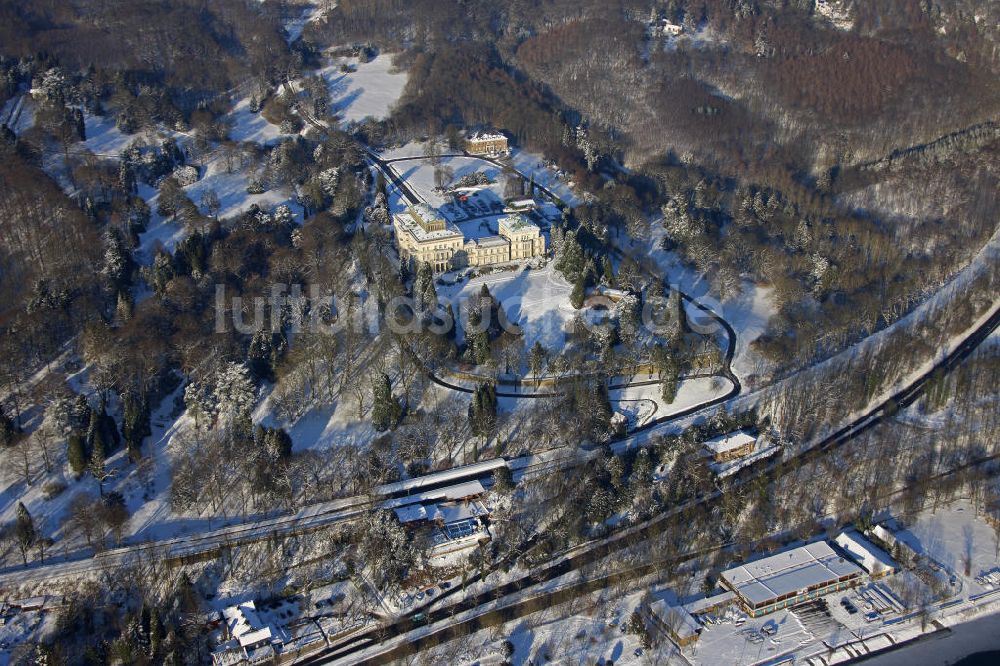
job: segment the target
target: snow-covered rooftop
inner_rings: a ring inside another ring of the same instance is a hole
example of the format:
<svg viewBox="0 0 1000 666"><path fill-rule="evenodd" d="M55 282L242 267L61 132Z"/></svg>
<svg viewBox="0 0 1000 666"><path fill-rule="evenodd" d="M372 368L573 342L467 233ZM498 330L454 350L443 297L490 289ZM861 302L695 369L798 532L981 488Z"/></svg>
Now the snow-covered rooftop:
<svg viewBox="0 0 1000 666"><path fill-rule="evenodd" d="M708 449L717 454L726 452L743 447L756 441L756 437L744 431L734 433L730 433L726 435L705 441L703 445Z"/></svg>
<svg viewBox="0 0 1000 666"><path fill-rule="evenodd" d="M269 641L272 637L271 629L268 627L264 627L254 631L248 632L238 636L238 640L241 646L252 646L265 641Z"/></svg>
<svg viewBox="0 0 1000 666"><path fill-rule="evenodd" d="M692 615L696 615L710 609L730 603L735 598L735 594L731 590L726 592L694 601L684 605L686 610Z"/></svg>
<svg viewBox="0 0 1000 666"><path fill-rule="evenodd" d="M446 221L444 229L431 231L425 230L413 217L410 213L399 213L394 216L400 229L410 234L418 241L437 240L455 237L463 238L462 232L453 224Z"/></svg>
<svg viewBox="0 0 1000 666"><path fill-rule="evenodd" d="M721 578L749 602L756 605L787 594L798 592L810 587L834 581L846 576L861 575L862 569L839 555L824 540L786 551L732 568L721 573Z"/></svg>
<svg viewBox="0 0 1000 666"><path fill-rule="evenodd" d="M855 530L847 530L836 537L835 542L842 549L856 562L870 574L876 575L894 572L895 564L891 557Z"/></svg>
<svg viewBox="0 0 1000 666"><path fill-rule="evenodd" d="M480 132L474 132L469 138L470 141L483 141L502 140L507 138L504 134L494 131L482 131Z"/></svg>
<svg viewBox="0 0 1000 666"><path fill-rule="evenodd" d="M521 231L527 229L533 229L540 232L539 227L525 218L517 214L513 214L502 218L498 221L498 225L501 232L512 232Z"/></svg>
<svg viewBox="0 0 1000 666"><path fill-rule="evenodd" d="M509 244L509 241L503 237L493 235L495 236L486 236L470 242L482 247L497 246L505 246Z"/></svg>
<svg viewBox="0 0 1000 666"><path fill-rule="evenodd" d="M246 634L253 633L266 627L258 615L255 604L252 600L238 605L225 608L222 612L229 634L233 637L239 639Z"/></svg>
<svg viewBox="0 0 1000 666"><path fill-rule="evenodd" d="M498 468L507 466L507 462L502 457L457 467L402 481L382 485L374 491L379 495L389 495L410 490L417 490L453 480L457 481L475 476L486 476ZM483 485L479 484L480 490Z"/></svg>
<svg viewBox="0 0 1000 666"><path fill-rule="evenodd" d="M416 522L429 519L429 514L426 508L420 504L412 504L392 509L401 523L405 523Z"/></svg>
<svg viewBox="0 0 1000 666"><path fill-rule="evenodd" d="M685 608L669 604L664 598L650 604L650 612L681 641L699 634L700 625Z"/></svg>
<svg viewBox="0 0 1000 666"><path fill-rule="evenodd" d="M485 507L477 502L471 502L454 505L436 506L432 516L436 520L440 520L446 524L486 515L488 512Z"/></svg>
<svg viewBox="0 0 1000 666"><path fill-rule="evenodd" d="M515 209L520 209L533 208L537 205L534 199L529 198L510 201L509 203L509 207Z"/></svg>

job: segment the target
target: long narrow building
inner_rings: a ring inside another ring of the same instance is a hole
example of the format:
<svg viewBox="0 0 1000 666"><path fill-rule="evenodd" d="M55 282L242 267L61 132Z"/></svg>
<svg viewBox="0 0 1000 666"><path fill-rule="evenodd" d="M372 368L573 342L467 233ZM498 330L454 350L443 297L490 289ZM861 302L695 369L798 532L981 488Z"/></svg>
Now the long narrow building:
<svg viewBox="0 0 1000 666"><path fill-rule="evenodd" d="M838 591L848 589L861 583L864 575L863 568L839 555L825 540L785 551L723 571L720 575L722 586L734 592L744 610L752 617L757 617Z"/></svg>

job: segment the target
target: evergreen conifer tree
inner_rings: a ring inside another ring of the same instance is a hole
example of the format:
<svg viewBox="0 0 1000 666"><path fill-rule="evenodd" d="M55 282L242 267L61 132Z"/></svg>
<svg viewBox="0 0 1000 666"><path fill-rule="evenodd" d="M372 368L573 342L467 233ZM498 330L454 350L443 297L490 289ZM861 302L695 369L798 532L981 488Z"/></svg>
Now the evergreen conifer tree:
<svg viewBox="0 0 1000 666"><path fill-rule="evenodd" d="M497 401L495 388L492 383L479 383L474 391L469 410L470 424L473 434L486 438L492 434L496 426L497 408Z"/></svg>
<svg viewBox="0 0 1000 666"><path fill-rule="evenodd" d="M575 283L570 296L571 305L576 309L580 309L583 307L585 299L585 290L583 277L581 276Z"/></svg>
<svg viewBox="0 0 1000 666"><path fill-rule="evenodd" d="M67 446L67 456L70 467L74 475L78 478L86 471L87 465L87 457L86 448L83 436L75 432L69 435Z"/></svg>
<svg viewBox="0 0 1000 666"><path fill-rule="evenodd" d="M24 564L27 565L27 554L30 549L35 543L38 535L31 516L24 504L18 501L16 512L16 519L14 531L18 546L21 552Z"/></svg>
<svg viewBox="0 0 1000 666"><path fill-rule="evenodd" d="M401 415L402 409L397 399L392 396L391 384L388 376L384 373L380 373L373 378L372 383L373 392L372 423L376 431L382 432L391 428L396 424Z"/></svg>

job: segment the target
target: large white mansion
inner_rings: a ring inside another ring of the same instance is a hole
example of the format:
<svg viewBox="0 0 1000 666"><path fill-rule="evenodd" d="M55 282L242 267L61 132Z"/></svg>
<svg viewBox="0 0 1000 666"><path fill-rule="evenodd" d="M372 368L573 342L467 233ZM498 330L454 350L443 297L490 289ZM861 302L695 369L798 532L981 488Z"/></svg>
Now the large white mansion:
<svg viewBox="0 0 1000 666"><path fill-rule="evenodd" d="M437 272L469 266L482 266L507 263L542 256L545 252L545 241L538 226L516 213L500 219L498 223L498 235L468 240L457 226L443 218L437 211L424 203L409 207L406 212L393 215L393 224L400 257L404 262L426 262Z"/></svg>

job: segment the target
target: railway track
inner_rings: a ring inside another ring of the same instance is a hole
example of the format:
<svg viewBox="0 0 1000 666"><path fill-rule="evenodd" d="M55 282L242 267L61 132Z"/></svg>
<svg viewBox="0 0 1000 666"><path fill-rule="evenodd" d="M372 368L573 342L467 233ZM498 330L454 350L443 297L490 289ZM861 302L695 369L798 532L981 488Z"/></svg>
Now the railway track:
<svg viewBox="0 0 1000 666"><path fill-rule="evenodd" d="M896 414L900 408L912 405L925 391L932 376L939 372L951 372L1000 326L1000 309L998 309L943 358L909 384L836 431L822 439L793 459L773 462L733 479L724 490L718 488L675 507L649 520L606 538L580 544L544 567L527 575L430 613L404 616L395 622L350 638L342 644L332 646L296 663L321 664L350 659L350 663L372 664L413 654L430 644L427 637L420 637L375 656L351 659L378 642L384 642L414 630L497 601L559 577L618 552L623 548L649 539L673 522L683 520L690 513L718 500L726 493L747 485L762 477L776 478L838 449ZM486 625L476 616L441 628L430 634L436 644L452 638L471 633ZM957 469L936 476L943 477L964 469L1000 459L1000 454L973 459ZM540 609L527 602L520 602L520 612L505 611L504 622ZM579 583L577 594L589 591L589 581ZM548 604L560 602L550 594ZM482 579L477 574L469 582L476 582ZM450 593L456 593L462 588L454 588Z"/></svg>

